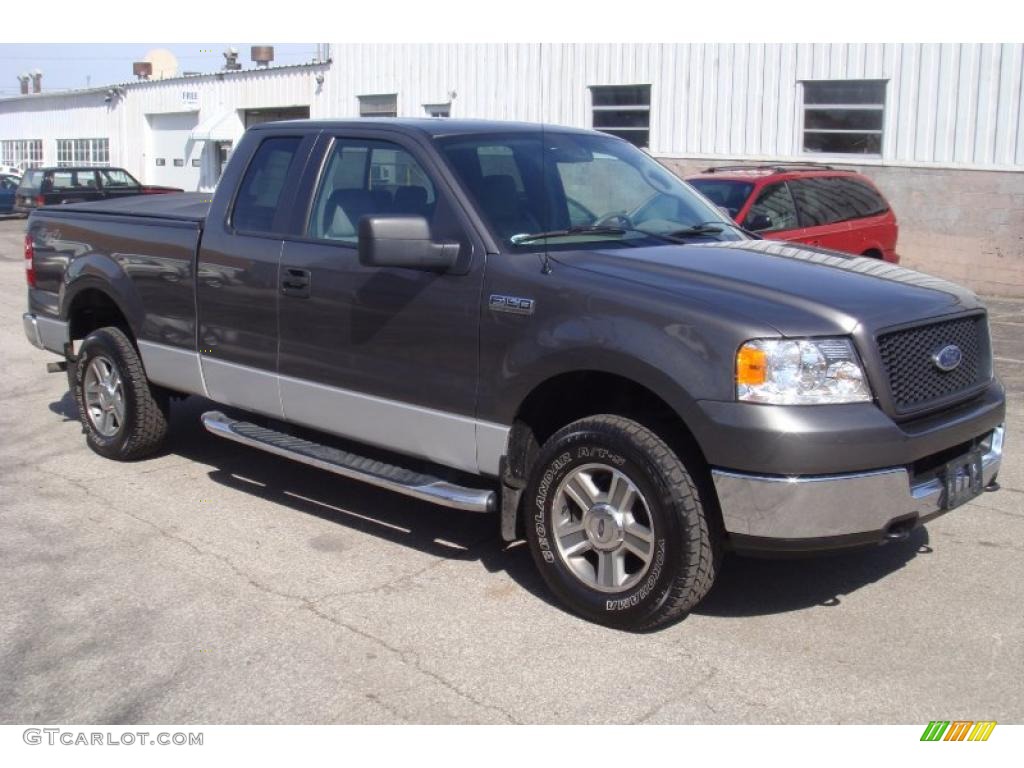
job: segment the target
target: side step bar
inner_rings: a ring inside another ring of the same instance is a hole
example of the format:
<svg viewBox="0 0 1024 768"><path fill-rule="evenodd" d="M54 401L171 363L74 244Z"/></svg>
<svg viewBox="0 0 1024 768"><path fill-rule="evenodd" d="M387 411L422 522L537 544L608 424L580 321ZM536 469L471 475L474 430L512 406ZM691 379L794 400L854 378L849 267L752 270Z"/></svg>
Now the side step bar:
<svg viewBox="0 0 1024 768"><path fill-rule="evenodd" d="M210 433L227 439L346 477L439 505L472 512L489 513L497 510L496 493L492 490L463 487L436 477L382 462L249 423L231 419L216 410L202 414L203 425Z"/></svg>

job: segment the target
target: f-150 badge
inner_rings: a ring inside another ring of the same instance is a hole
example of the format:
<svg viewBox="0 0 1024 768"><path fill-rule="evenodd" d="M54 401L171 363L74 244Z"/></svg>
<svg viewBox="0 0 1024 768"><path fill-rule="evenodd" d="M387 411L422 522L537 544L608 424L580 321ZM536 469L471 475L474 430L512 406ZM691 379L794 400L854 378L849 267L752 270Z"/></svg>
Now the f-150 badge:
<svg viewBox="0 0 1024 768"><path fill-rule="evenodd" d="M533 314L535 302L531 299L513 296L493 294L489 298L489 308L493 311L497 311L523 315L528 315Z"/></svg>

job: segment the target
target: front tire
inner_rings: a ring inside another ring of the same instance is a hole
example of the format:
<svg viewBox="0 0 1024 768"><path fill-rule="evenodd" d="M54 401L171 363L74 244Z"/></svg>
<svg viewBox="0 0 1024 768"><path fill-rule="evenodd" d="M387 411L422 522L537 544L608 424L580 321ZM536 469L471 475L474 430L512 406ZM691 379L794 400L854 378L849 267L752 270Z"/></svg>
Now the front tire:
<svg viewBox="0 0 1024 768"><path fill-rule="evenodd" d="M631 631L648 631L677 621L701 601L713 585L719 562L720 545L714 527L710 525L692 472L657 434L636 422L619 416L601 415L578 420L556 433L544 444L530 474L525 503L527 537L531 552L546 584L565 606L589 620Z"/></svg>
<svg viewBox="0 0 1024 768"><path fill-rule="evenodd" d="M140 356L126 334L116 327L105 327L91 333L83 342L71 375L73 391L87 443L92 450L107 458L124 461L136 460L152 454L162 446L168 427L168 399L162 392L149 385Z"/></svg>

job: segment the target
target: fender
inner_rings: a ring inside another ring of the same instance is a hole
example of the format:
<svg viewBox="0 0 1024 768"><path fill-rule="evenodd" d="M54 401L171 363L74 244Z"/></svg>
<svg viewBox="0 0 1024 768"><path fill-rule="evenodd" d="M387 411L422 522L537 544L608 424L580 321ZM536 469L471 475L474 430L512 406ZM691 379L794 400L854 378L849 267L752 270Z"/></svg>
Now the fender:
<svg viewBox="0 0 1024 768"><path fill-rule="evenodd" d="M106 254L92 252L76 258L69 264L59 291L60 316L64 320L70 322L70 310L76 297L82 292L89 289L98 290L110 298L127 320L135 338L139 338L145 317L145 311L136 286L118 262Z"/></svg>

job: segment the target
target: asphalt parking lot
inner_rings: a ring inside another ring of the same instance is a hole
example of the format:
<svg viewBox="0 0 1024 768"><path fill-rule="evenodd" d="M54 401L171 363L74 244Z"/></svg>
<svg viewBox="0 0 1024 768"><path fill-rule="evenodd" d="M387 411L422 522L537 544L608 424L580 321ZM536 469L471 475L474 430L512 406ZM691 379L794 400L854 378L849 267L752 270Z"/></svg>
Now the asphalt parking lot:
<svg viewBox="0 0 1024 768"><path fill-rule="evenodd" d="M464 723L924 723L936 719L1024 720L1024 301L990 301L998 372L1009 390L1009 432L1000 490L919 529L908 541L853 554L792 561L729 559L713 593L687 620L656 634L634 636L590 625L562 611L548 599L524 546L504 547L492 518L435 508L208 436L197 419L208 404L196 397L175 405L169 449L157 458L134 464L108 462L86 449L63 375L47 375L43 365L55 358L30 346L23 336L22 220L0 220L0 336L5 378L0 403L0 723L380 723L423 722Z"/></svg>

